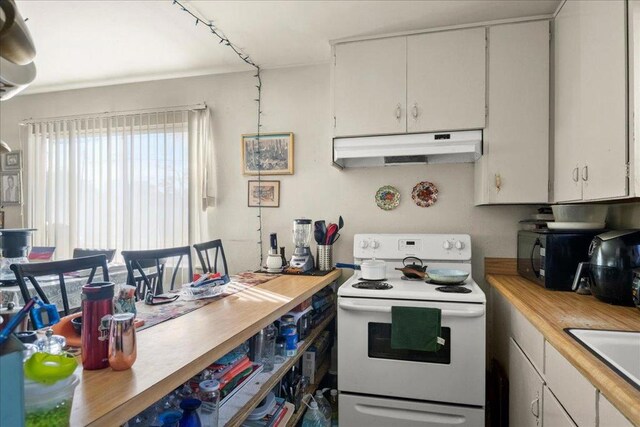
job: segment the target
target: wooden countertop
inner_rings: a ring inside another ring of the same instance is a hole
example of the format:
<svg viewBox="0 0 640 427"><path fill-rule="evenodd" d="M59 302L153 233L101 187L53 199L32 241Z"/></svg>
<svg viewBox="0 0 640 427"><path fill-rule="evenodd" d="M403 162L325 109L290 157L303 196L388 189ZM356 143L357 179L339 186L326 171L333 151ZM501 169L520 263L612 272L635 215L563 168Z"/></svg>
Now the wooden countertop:
<svg viewBox="0 0 640 427"><path fill-rule="evenodd" d="M216 360L251 337L257 332L333 281L340 277L341 270L336 270L323 277L284 275L239 293L221 299L194 311L144 330L137 334L137 360L131 370L116 372L109 368L96 371L82 371L80 384L75 392L70 424L74 426L86 425L105 426L120 425L155 402Z"/></svg>
<svg viewBox="0 0 640 427"><path fill-rule="evenodd" d="M571 363L622 413L636 425L640 425L640 391L634 387L565 332L564 328L578 328L605 329L627 331L640 331L640 311L633 307L614 306L602 302L591 296L585 296L570 292L563 292L547 290L534 283L516 275L494 274L486 274L486 280L526 317L543 335L545 339Z"/></svg>

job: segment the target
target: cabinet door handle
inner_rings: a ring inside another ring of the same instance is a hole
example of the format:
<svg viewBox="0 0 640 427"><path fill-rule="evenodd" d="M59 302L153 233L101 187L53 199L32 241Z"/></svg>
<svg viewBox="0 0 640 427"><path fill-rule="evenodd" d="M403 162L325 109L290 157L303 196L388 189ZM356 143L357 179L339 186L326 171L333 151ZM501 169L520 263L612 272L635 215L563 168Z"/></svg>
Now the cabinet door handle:
<svg viewBox="0 0 640 427"><path fill-rule="evenodd" d="M419 112L417 103L414 103L413 107L412 108L412 115L415 121L416 120L417 120Z"/></svg>
<svg viewBox="0 0 640 427"><path fill-rule="evenodd" d="M579 168L577 167L573 169L573 181L577 183L579 180Z"/></svg>
<svg viewBox="0 0 640 427"><path fill-rule="evenodd" d="M586 165L583 167L582 174L582 180L584 181L588 181L588 165Z"/></svg>
<svg viewBox="0 0 640 427"><path fill-rule="evenodd" d="M539 417L539 397L537 397L531 402L531 406L530 409L532 414L537 418Z"/></svg>
<svg viewBox="0 0 640 427"><path fill-rule="evenodd" d="M500 192L502 184L501 177L502 176L498 173L496 173L495 176L495 186L497 190L497 192Z"/></svg>
<svg viewBox="0 0 640 427"><path fill-rule="evenodd" d="M401 105L402 104L398 103L395 111L396 119L400 120L401 119L402 111Z"/></svg>

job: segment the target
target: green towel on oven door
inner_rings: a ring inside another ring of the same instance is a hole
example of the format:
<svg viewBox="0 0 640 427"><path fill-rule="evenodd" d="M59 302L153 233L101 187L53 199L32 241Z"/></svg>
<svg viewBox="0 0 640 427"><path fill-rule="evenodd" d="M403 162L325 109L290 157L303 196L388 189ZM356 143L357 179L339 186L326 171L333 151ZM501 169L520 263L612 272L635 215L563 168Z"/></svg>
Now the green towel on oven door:
<svg viewBox="0 0 640 427"><path fill-rule="evenodd" d="M392 316L391 339L391 349L398 349L414 350L428 352L433 352L438 351L444 341L440 338L441 332L441 310L436 308L408 307L399 307L393 306L391 312Z"/></svg>

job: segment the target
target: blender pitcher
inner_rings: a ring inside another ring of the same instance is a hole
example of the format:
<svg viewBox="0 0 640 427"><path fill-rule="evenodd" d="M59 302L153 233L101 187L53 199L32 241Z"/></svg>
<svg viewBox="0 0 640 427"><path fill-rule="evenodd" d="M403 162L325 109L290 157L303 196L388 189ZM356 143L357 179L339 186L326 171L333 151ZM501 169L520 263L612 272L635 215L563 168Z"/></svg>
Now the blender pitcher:
<svg viewBox="0 0 640 427"><path fill-rule="evenodd" d="M299 269L304 272L314 269L314 259L309 246L312 234L312 223L311 219L295 219L293 223L293 242L295 246L294 252L290 262L291 267Z"/></svg>

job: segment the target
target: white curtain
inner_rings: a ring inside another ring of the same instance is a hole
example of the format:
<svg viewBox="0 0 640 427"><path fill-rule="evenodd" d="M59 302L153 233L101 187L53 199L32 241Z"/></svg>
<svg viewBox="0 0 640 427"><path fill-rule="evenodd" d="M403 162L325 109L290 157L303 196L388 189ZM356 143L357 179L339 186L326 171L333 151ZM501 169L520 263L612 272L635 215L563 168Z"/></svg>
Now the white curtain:
<svg viewBox="0 0 640 427"><path fill-rule="evenodd" d="M27 219L29 226L39 229L34 235L34 245L56 246L56 259L70 258L73 247L88 248L142 249L189 245L194 204L190 203L191 191L203 200L200 211L216 197L207 174L214 176L210 126L210 113L206 110L179 110L148 113L88 117L29 123L27 198L28 202ZM198 222L197 232L201 233L202 223Z"/></svg>
<svg viewBox="0 0 640 427"><path fill-rule="evenodd" d="M211 240L208 231L207 209L216 205L217 199L217 183L213 134L211 110L208 108L200 110L194 110L189 113L189 126L188 130L190 153L190 198L189 205L190 209L189 234L190 243L198 243Z"/></svg>

